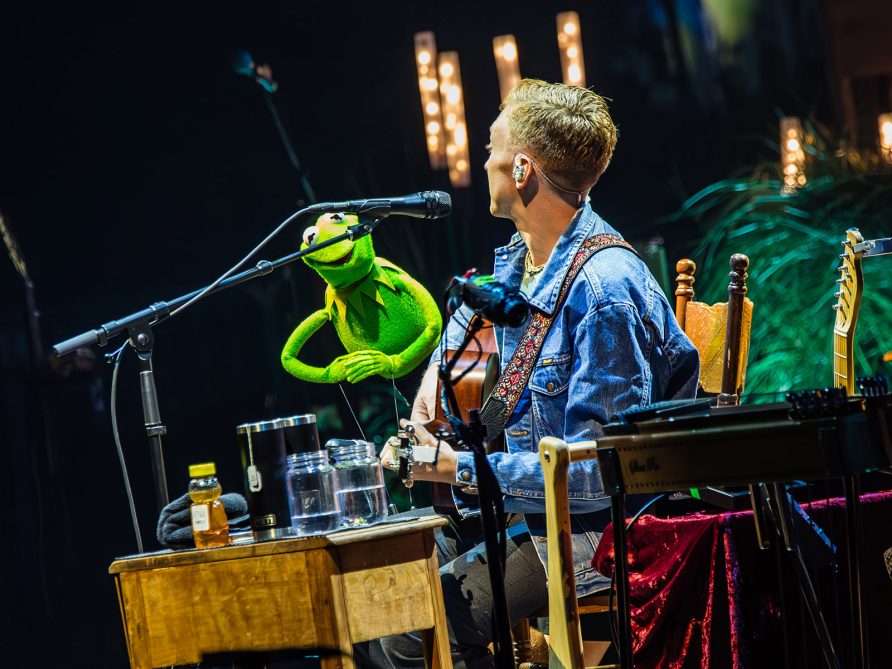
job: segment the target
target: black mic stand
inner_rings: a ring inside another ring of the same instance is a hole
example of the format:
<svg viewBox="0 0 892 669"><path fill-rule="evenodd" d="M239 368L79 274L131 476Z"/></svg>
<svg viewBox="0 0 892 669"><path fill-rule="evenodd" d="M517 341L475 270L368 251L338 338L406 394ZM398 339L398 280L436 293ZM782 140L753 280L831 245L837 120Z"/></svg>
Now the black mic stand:
<svg viewBox="0 0 892 669"><path fill-rule="evenodd" d="M263 97L269 109L288 156L289 160L297 173L302 188L309 204L313 204L317 202L314 192L302 167L285 128L272 97L272 93L263 87Z"/></svg>
<svg viewBox="0 0 892 669"><path fill-rule="evenodd" d="M137 353L140 363L140 384L144 422L151 452L156 501L160 512L169 502L161 438L167 431L161 420L152 362L152 355L155 339L152 327L167 319L176 308L187 303L203 293L212 294L267 274L282 266L346 239L355 240L370 234L381 218L360 218L357 224L349 227L344 233L273 261L261 260L253 268L234 275L224 280L169 301L160 301L120 319L111 321L93 330L88 331L57 344L52 348L56 356L66 355L80 348L92 345L105 346L108 340L126 331L131 345ZM308 207L293 215L293 220L308 212Z"/></svg>
<svg viewBox="0 0 892 669"><path fill-rule="evenodd" d="M439 376L446 399L445 414L457 438L457 442L467 446L473 451L477 479L478 495L493 605L494 644L496 666L500 669L515 669L505 587L506 542L504 506L498 482L487 458L485 448L486 430L480 419L480 408L468 410L469 419L467 424L462 422L460 410L453 387L452 372L456 362L483 325L482 318L474 317L471 322L461 345L449 361L441 361Z"/></svg>

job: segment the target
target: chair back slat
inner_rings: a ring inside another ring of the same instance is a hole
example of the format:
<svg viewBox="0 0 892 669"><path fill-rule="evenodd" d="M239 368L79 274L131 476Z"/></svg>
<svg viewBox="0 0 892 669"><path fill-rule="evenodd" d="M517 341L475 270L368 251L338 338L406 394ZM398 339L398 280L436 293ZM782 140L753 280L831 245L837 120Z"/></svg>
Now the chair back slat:
<svg viewBox="0 0 892 669"><path fill-rule="evenodd" d="M748 257L742 254L733 254L730 259L730 282L728 288L728 313L726 327L726 341L723 368L721 392L718 399L719 405L731 405L738 404L743 387L741 371L741 338L743 331L745 297L747 290L746 282L749 263ZM749 332L746 332L747 344L749 339Z"/></svg>
<svg viewBox="0 0 892 669"><path fill-rule="evenodd" d="M696 268L696 264L691 260L686 258L679 260L676 264L676 272L677 270L675 297L676 295L675 315L682 329L686 331L686 313L688 303L693 300L694 294L693 284L695 280L694 275Z"/></svg>

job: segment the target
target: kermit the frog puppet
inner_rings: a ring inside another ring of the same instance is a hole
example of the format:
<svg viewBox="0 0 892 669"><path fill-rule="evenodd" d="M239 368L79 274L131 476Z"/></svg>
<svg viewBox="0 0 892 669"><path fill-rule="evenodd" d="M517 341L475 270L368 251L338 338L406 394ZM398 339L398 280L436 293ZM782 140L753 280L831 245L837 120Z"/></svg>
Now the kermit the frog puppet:
<svg viewBox="0 0 892 669"><path fill-rule="evenodd" d="M398 378L407 374L428 357L439 341L442 321L436 302L423 286L393 263L375 256L371 236L366 236L354 241L346 239L303 257L304 261L326 281L325 307L312 314L296 327L282 350L281 360L285 370L299 379L315 383L335 383L345 380L354 383L376 374L386 378ZM331 322L347 354L338 357L325 367L310 366L297 358L310 337L327 322ZM325 214L304 231L302 250L341 234L359 221L355 215Z"/></svg>

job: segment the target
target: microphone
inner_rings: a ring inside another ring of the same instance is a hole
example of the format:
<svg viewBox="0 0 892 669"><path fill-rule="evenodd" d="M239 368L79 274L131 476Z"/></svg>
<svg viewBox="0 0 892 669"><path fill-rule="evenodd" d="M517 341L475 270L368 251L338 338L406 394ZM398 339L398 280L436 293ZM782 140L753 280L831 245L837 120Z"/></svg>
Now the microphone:
<svg viewBox="0 0 892 669"><path fill-rule="evenodd" d="M416 218L429 219L438 219L451 214L452 204L451 196L447 193L440 191L425 191L405 196L388 198L350 200L348 201L320 203L312 205L308 208L308 213L347 213L383 217L394 215L402 215Z"/></svg>
<svg viewBox="0 0 892 669"><path fill-rule="evenodd" d="M478 275L475 269L471 269L463 276L455 276L447 290L447 310L451 316L463 303L468 305L475 313L496 325L512 327L520 326L527 317L530 307L524 295L517 290L509 288L489 275Z"/></svg>

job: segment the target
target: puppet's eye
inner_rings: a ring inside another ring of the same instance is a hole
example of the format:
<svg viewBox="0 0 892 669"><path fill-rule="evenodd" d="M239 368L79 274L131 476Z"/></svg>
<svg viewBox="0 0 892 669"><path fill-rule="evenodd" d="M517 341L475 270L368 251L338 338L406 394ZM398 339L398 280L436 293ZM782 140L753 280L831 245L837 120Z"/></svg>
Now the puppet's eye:
<svg viewBox="0 0 892 669"><path fill-rule="evenodd" d="M305 245L310 246L314 244L318 236L318 228L315 226L311 226L304 230L303 237L303 241Z"/></svg>

